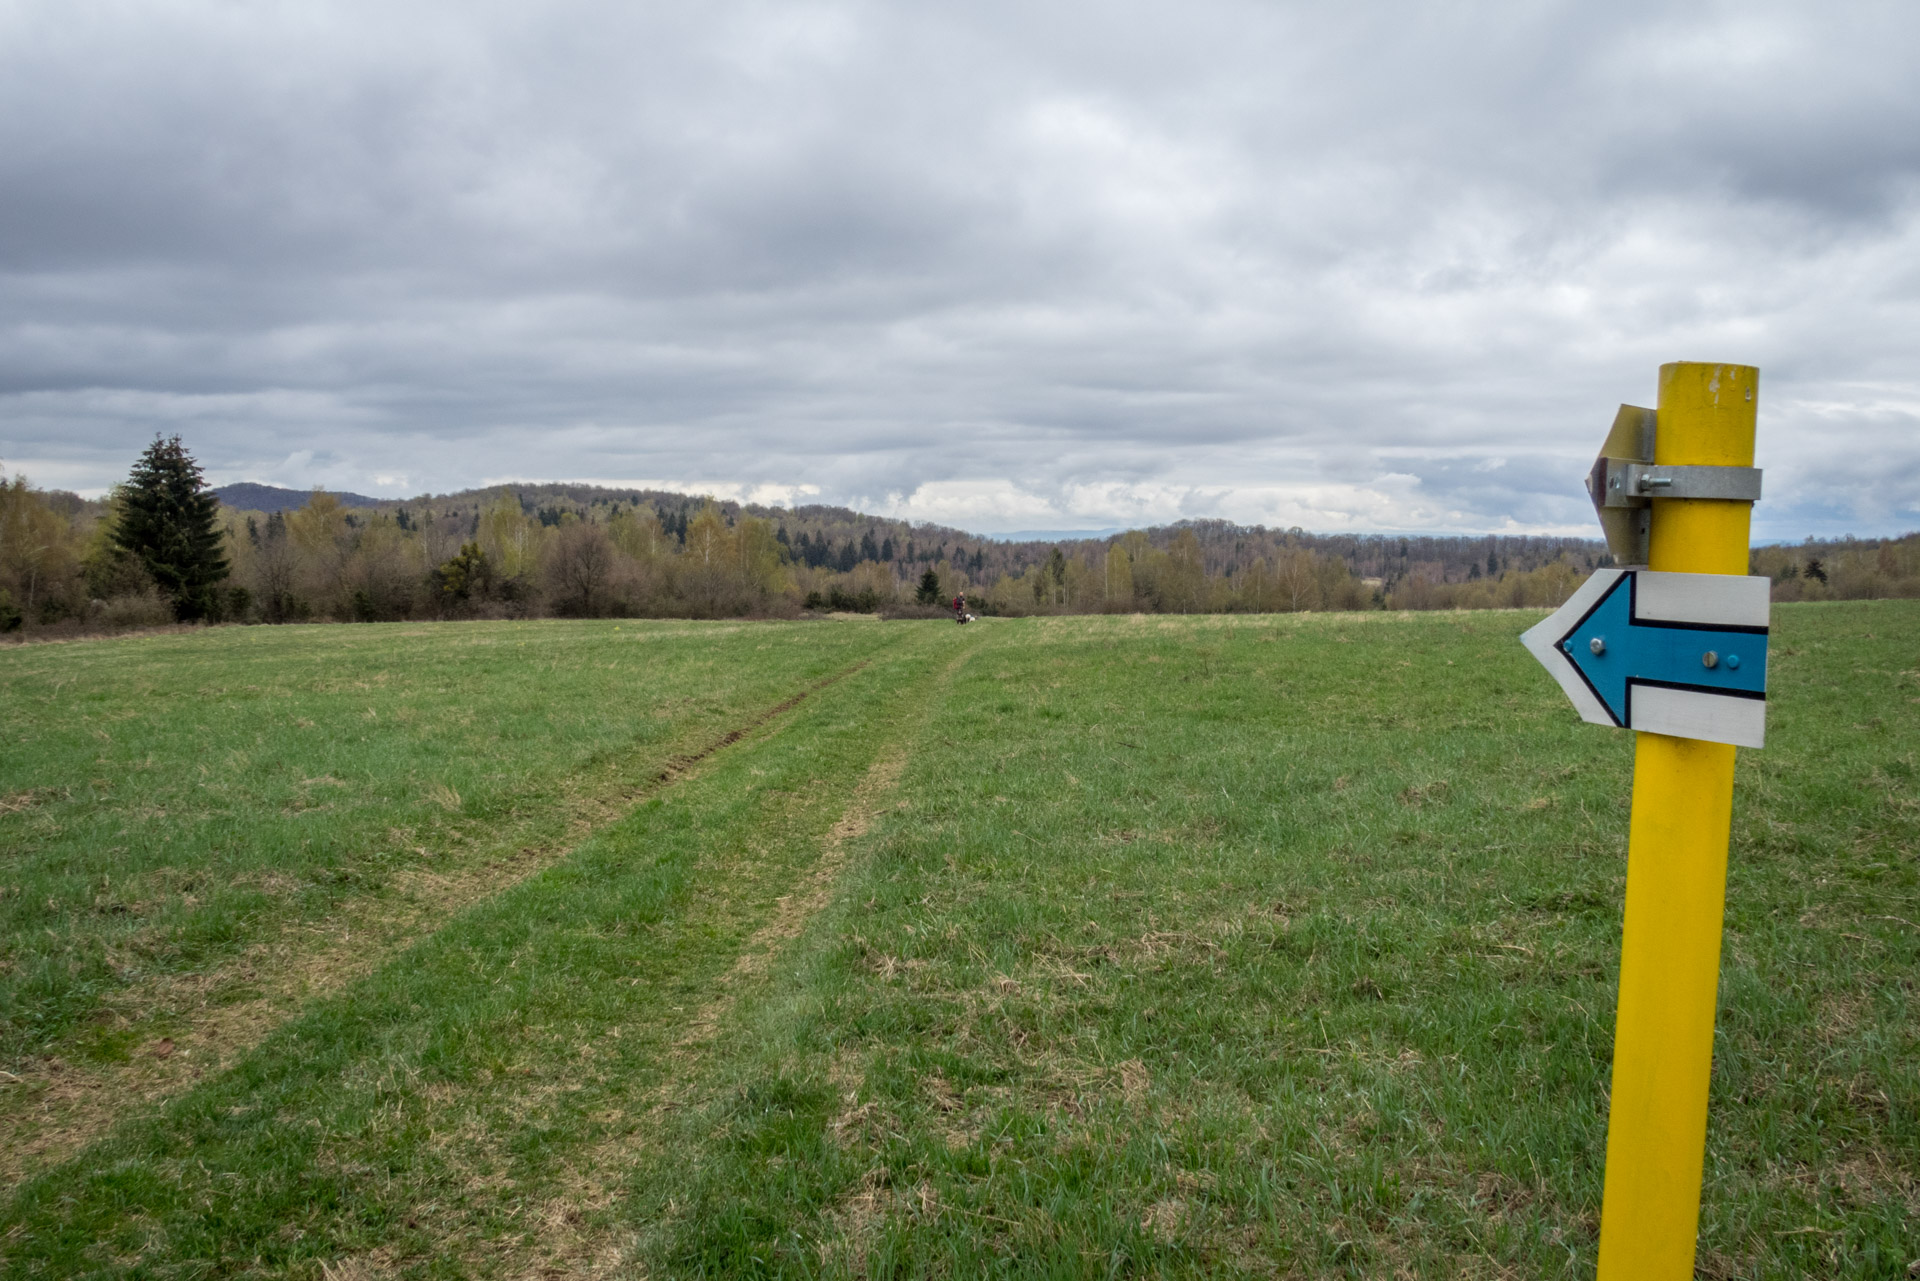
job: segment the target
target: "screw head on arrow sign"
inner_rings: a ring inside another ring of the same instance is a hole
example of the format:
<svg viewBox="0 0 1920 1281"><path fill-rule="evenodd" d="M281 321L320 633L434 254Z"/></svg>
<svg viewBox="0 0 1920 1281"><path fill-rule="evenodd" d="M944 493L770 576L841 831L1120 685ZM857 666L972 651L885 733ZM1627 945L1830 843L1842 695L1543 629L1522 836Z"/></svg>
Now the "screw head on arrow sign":
<svg viewBox="0 0 1920 1281"><path fill-rule="evenodd" d="M1561 609L1521 639L1563 687L1582 717L1590 722L1753 747L1763 746L1770 583L1766 578L1610 569L1597 571Z"/></svg>

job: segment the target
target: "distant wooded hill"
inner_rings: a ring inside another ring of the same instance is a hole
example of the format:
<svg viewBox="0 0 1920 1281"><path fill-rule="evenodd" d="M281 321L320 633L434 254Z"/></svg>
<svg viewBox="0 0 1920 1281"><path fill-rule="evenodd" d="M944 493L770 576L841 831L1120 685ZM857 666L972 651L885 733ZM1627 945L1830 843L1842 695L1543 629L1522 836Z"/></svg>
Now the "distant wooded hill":
<svg viewBox="0 0 1920 1281"><path fill-rule="evenodd" d="M793 614L817 608L931 614L960 592L979 613L1194 612L1471 608L1558 605L1607 555L1597 538L1325 534L1203 519L1097 537L990 538L943 525L880 518L837 506L761 507L668 491L528 483L395 500L241 483L219 489L229 576L219 595L220 617L232 621L560 615L701 617ZM116 544L117 498L90 500L0 477L0 629L110 629L168 621L177 611L137 558ZM1773 578L1776 600L1920 596L1920 534L1901 538L1823 540L1753 549L1752 571Z"/></svg>
<svg viewBox="0 0 1920 1281"><path fill-rule="evenodd" d="M289 511L305 506L316 491L292 489L249 482L243 482L216 487L214 492L223 505L239 510L266 513ZM342 506L363 509L384 506L386 500L340 491L324 491L331 494Z"/></svg>
<svg viewBox="0 0 1920 1281"><path fill-rule="evenodd" d="M1609 562L1601 540L1547 536L1452 536L1314 533L1201 519L1145 529L1147 543L1166 549L1180 529L1192 530L1207 576L1229 578L1280 549L1298 549L1341 559L1354 577L1388 589L1417 575L1434 584L1473 582L1510 572L1528 572L1563 560L1583 572ZM888 564L909 575L943 562L962 571L975 588L1047 563L1057 547L1069 561L1079 556L1098 561L1117 532L1086 536L984 536L949 526L872 516L844 507L816 504L785 508L721 501L716 504L731 526L744 516L772 521L795 562L811 568L847 572L864 563ZM393 500L335 493L342 506L387 511L406 528L418 523L444 523L477 534L481 514L507 492L542 527L555 528L567 517L602 524L619 512L650 508L667 534L683 547L688 520L708 501L705 497L670 491L610 488L583 484L518 484ZM248 483L216 489L227 507L264 514L304 507L310 493ZM248 501L254 494L274 505Z"/></svg>

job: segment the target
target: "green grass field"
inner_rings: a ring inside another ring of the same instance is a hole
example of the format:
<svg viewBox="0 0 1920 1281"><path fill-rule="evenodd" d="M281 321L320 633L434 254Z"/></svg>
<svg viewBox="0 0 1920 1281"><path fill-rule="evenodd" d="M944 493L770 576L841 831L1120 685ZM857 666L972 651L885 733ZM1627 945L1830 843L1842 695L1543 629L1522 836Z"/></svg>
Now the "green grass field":
<svg viewBox="0 0 1920 1281"><path fill-rule="evenodd" d="M1591 1276L1596 1242L1631 757L1629 736L1581 725L1515 640L1537 614L1479 613L787 623L527 623L243 629L0 650L0 1179L0 1275L29 1277L1026 1276ZM1699 1270L1704 1277L1912 1277L1920 1259L1920 603L1777 606L1769 749L1741 754Z"/></svg>

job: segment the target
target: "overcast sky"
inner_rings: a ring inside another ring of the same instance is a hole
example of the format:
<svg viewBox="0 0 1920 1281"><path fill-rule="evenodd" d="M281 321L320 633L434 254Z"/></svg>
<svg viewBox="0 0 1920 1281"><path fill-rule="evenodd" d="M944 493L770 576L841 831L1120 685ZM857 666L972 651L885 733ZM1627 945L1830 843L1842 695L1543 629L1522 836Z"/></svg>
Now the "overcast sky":
<svg viewBox="0 0 1920 1281"><path fill-rule="evenodd" d="M1620 401L1653 404L1659 364L1684 358L1760 365L1761 537L1920 528L1920 6L1889 5L1471 5L1181 4L539 3L0 2L0 463L42 485L102 491L156 432L181 433L212 477L398 496L514 479L650 484L777 502L828 501L987 531L1108 527L1207 516L1313 529L1598 533L1579 482Z"/></svg>

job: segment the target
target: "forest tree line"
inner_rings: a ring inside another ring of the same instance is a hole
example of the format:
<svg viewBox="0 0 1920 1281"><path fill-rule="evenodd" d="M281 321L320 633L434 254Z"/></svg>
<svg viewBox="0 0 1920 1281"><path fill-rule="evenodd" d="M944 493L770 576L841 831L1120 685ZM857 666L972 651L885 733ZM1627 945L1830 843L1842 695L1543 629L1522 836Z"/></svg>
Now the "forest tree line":
<svg viewBox="0 0 1920 1281"><path fill-rule="evenodd" d="M877 519L837 507L760 508L679 494L572 486L523 486L352 507L318 490L296 507L266 511L223 506L177 441L155 442L127 482L99 501L35 488L22 476L0 477L0 632L110 630L180 621L281 622L549 616L793 616L810 609L932 614L963 593L975 613L1255 612L1556 606L1606 557L1598 541L1560 538L1325 535L1201 520L1095 539L1010 544L939 526ZM1752 571L1773 578L1777 600L1920 596L1920 534L1885 540L1837 540L1755 548ZM147 547L175 536L154 532L176 518L205 526L184 571ZM144 471L165 447L163 484Z"/></svg>

